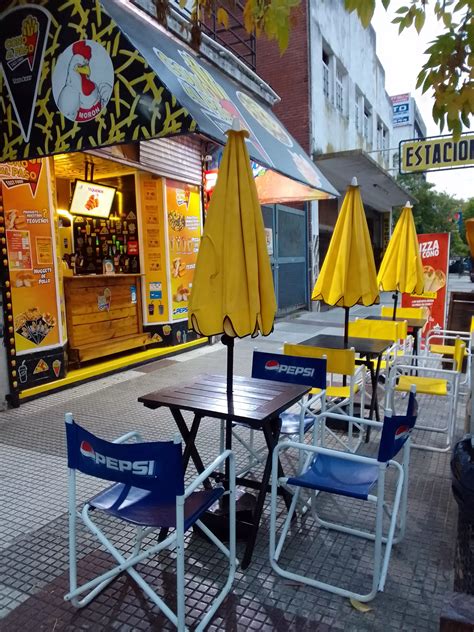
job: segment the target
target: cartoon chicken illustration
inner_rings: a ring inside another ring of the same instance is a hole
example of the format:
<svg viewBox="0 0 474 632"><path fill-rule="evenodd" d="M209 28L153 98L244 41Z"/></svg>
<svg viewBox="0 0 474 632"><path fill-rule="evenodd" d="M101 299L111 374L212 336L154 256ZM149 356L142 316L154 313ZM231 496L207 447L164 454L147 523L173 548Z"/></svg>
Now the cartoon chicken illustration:
<svg viewBox="0 0 474 632"><path fill-rule="evenodd" d="M73 43L72 52L73 54L68 66L66 82L59 95L58 102L59 109L67 118L80 122L85 122L93 120L107 103L111 95L112 87L106 83L97 84L90 78L91 72L90 64L92 53L91 48L84 40Z"/></svg>

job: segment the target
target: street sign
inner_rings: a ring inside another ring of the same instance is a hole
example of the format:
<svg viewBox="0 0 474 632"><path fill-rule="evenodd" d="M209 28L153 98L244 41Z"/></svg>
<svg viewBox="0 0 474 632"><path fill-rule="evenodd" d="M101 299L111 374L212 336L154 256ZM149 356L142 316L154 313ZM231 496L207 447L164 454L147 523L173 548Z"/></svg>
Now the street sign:
<svg viewBox="0 0 474 632"><path fill-rule="evenodd" d="M392 103L392 126L397 127L409 125L411 124L412 110L410 106L410 93L391 96L390 98Z"/></svg>
<svg viewBox="0 0 474 632"><path fill-rule="evenodd" d="M468 133L462 135L456 142L451 135L438 136L415 140L404 140L400 142L400 173L404 174L409 173L427 171L436 171L474 166L474 134Z"/></svg>

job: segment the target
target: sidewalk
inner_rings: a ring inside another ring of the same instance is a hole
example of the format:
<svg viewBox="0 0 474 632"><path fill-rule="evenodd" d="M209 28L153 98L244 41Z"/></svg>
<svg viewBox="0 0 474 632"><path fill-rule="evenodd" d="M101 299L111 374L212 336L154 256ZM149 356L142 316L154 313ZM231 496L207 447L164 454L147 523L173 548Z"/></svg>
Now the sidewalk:
<svg viewBox="0 0 474 632"><path fill-rule="evenodd" d="M177 431L168 410L148 411L136 401L140 395L203 373L225 373L226 354L220 343L120 373L24 404L21 408L0 413L0 548L0 630L7 632L82 630L172 630L171 626L127 576L121 576L86 608L78 611L62 600L68 585L67 542L67 468L65 456L64 413L71 410L78 422L107 439L137 428L147 440L168 439ZM444 595L453 589L453 557L457 508L450 492L449 455L413 450L407 529L403 546L394 547L385 592L378 594L367 613L355 611L347 599L284 581L272 573L268 560L268 502L251 565L245 572L238 570L232 597L226 599L209 630L356 630L437 630ZM340 575L360 586L355 571L365 576L371 570L368 549L341 534L301 535L304 546L293 553L319 576L337 580ZM343 326L343 310L337 309L325 313L305 312L278 322L271 337L237 341L235 352L235 374L249 375L253 349L278 350L284 341L299 342L316 333L328 333ZM191 534L187 545L193 578L187 622L192 629L205 601L221 585L222 561L204 541ZM143 569L149 582L169 595L174 595L173 559L165 556ZM109 558L81 528L84 545L80 571L86 574L110 567ZM218 451L218 423L207 418L196 443L205 461L209 461ZM420 406L420 420L441 421L443 408L425 397ZM101 487L101 483L80 478L79 499L85 499ZM466 402L463 397L458 410L458 436L462 431ZM354 307L350 316L373 314L378 308ZM115 530L115 542L123 541L124 531ZM463 289L469 291L472 287L461 280ZM240 460L245 456L235 444Z"/></svg>

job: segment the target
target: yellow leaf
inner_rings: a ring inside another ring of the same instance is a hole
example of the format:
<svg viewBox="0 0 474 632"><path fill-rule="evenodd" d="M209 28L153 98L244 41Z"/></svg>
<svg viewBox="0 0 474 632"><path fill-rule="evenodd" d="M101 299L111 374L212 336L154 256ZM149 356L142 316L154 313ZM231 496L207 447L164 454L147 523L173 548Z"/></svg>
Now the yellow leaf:
<svg viewBox="0 0 474 632"><path fill-rule="evenodd" d="M350 598L350 602L353 608L360 612L365 613L372 611L372 607L371 607L365 603L359 601L353 598Z"/></svg>
<svg viewBox="0 0 474 632"><path fill-rule="evenodd" d="M217 19L219 23L223 25L225 29L229 29L229 17L227 11L221 7L217 9Z"/></svg>
<svg viewBox="0 0 474 632"><path fill-rule="evenodd" d="M187 0L179 0L179 5L183 10L186 6L187 2Z"/></svg>

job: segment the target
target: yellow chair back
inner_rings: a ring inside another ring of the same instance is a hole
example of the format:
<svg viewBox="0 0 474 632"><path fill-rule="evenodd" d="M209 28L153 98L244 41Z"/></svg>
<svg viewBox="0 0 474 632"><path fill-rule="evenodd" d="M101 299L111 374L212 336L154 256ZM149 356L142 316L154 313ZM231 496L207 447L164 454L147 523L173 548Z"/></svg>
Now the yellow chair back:
<svg viewBox="0 0 474 632"><path fill-rule="evenodd" d="M456 338L455 342L454 357L453 355L454 363L454 370L461 372L464 358L466 345L464 341L460 338Z"/></svg>
<svg viewBox="0 0 474 632"><path fill-rule="evenodd" d="M400 338L399 333L399 321L387 321L364 319L358 319L355 321L349 323L348 334L354 337L375 339L388 340L395 342ZM402 322L406 324L406 320Z"/></svg>
<svg viewBox="0 0 474 632"><path fill-rule="evenodd" d="M414 318L418 319L427 318L427 312L426 308L422 307L401 307L396 309L396 318ZM384 317L393 317L393 307L389 306L381 306L381 315Z"/></svg>
<svg viewBox="0 0 474 632"><path fill-rule="evenodd" d="M296 344L284 343L284 353L290 355L301 357L320 358L325 357L327 362L327 369L328 373L333 373L342 375L353 376L356 370L355 351L353 348L349 349L337 349L317 347Z"/></svg>
<svg viewBox="0 0 474 632"><path fill-rule="evenodd" d="M470 333L473 333L474 331L474 316L472 316L471 319L470 329Z"/></svg>
<svg viewBox="0 0 474 632"><path fill-rule="evenodd" d="M398 322L398 335L399 339L403 341L407 338L408 334L408 326L407 321L403 320L405 321L395 321Z"/></svg>

